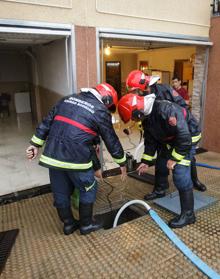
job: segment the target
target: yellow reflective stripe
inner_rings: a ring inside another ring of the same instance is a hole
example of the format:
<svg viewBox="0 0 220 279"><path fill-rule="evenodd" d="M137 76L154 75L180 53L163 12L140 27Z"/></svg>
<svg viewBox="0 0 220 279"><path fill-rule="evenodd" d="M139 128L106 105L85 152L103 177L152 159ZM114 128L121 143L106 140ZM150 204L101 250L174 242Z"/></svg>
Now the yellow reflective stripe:
<svg viewBox="0 0 220 279"><path fill-rule="evenodd" d="M40 160L40 162L42 162L49 165L60 168L69 169L78 169L83 170L88 169L92 167L92 161L88 163L81 164L77 164L73 163L64 162L57 160L51 158L44 155L41 155Z"/></svg>
<svg viewBox="0 0 220 279"><path fill-rule="evenodd" d="M171 147L168 143L166 146L169 151L171 148Z"/></svg>
<svg viewBox="0 0 220 279"><path fill-rule="evenodd" d="M124 157L120 159L114 158L113 159L115 162L119 164L125 162L126 161L126 157L124 154Z"/></svg>
<svg viewBox="0 0 220 279"><path fill-rule="evenodd" d="M41 146L44 144L45 140L43 140L39 138L34 135L33 136L31 139L31 141Z"/></svg>
<svg viewBox="0 0 220 279"><path fill-rule="evenodd" d="M181 160L181 161L176 164L178 164L186 166L190 166L191 162L190 160L186 160L185 159Z"/></svg>
<svg viewBox="0 0 220 279"><path fill-rule="evenodd" d="M197 136L193 136L192 139L192 143L194 143L200 140L201 138L201 133Z"/></svg>
<svg viewBox="0 0 220 279"><path fill-rule="evenodd" d="M143 154L142 157L142 159L149 161L151 161L155 159L156 159L157 155L156 157L156 153L154 156L146 155L148 154Z"/></svg>
<svg viewBox="0 0 220 279"><path fill-rule="evenodd" d="M181 161L184 157L184 156L176 152L174 148L171 155L176 159L179 161Z"/></svg>
<svg viewBox="0 0 220 279"><path fill-rule="evenodd" d="M92 185L91 185L87 187L85 187L86 191L87 192L95 186L96 182L96 180L95 180Z"/></svg>

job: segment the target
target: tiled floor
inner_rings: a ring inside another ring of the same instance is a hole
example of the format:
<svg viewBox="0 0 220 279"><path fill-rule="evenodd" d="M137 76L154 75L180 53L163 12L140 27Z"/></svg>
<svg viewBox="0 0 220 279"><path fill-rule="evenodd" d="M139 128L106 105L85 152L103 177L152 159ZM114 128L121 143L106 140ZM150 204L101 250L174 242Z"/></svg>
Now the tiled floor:
<svg viewBox="0 0 220 279"><path fill-rule="evenodd" d="M123 147L125 152L130 152L133 156L137 146L139 145L140 139L140 133L136 125L129 129L130 133L130 135L129 136L124 133L123 130L126 128L132 127L130 126L133 124L129 123L126 125L125 125L121 122L120 121L120 125L114 125L115 130L118 136ZM113 160L111 156L107 151L105 146L103 147L104 163L104 170L114 168L119 166L117 164L113 162Z"/></svg>
<svg viewBox="0 0 220 279"><path fill-rule="evenodd" d="M4 117L0 119L0 175L1 179L0 184L0 195L4 195L10 193L30 188L41 185L48 184L49 180L48 177L48 173L46 169L39 166L37 160L33 162L29 162L25 157L25 150L29 143L30 137L32 136L34 129L34 125L32 124L31 115L27 113L19 116L13 115L9 118Z"/></svg>
<svg viewBox="0 0 220 279"><path fill-rule="evenodd" d="M9 117L0 118L0 175L1 179L0 186L0 196L7 194L12 193L37 186L44 185L49 183L48 173L47 169L40 167L37 160L30 162L25 158L25 150L29 143L31 137L34 132L36 125L32 123L31 115L28 113L18 115L15 114L8 118ZM132 127L130 138L122 131L126 126L120 123L116 123L115 129L125 150L126 150L134 154L135 147L139 142L140 135L136 127ZM119 167L113 160L104 146L104 170Z"/></svg>

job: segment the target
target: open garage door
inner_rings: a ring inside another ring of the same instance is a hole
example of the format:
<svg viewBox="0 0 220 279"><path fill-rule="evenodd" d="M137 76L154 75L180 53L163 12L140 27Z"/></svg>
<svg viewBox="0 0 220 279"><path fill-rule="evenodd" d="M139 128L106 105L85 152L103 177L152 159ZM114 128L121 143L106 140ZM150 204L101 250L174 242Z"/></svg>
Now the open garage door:
<svg viewBox="0 0 220 279"><path fill-rule="evenodd" d="M38 166L37 161L30 164L25 158L25 150L36 126L58 100L64 96L69 94L76 88L75 79L75 64L74 31L72 25L66 25L30 22L10 21L0 20L0 98L5 107L0 106L0 154L1 174L2 180L0 186L0 196L43 185L50 183L49 182L47 170Z"/></svg>
<svg viewBox="0 0 220 279"><path fill-rule="evenodd" d="M190 104L193 113L199 121L203 124L203 114L205 98L207 70L208 57L209 47L213 44L206 38L180 36L176 37L168 34L148 34L132 31L119 31L104 29L100 29L98 33L99 35L100 57L101 59L98 64L100 65L100 80L108 82L119 91L118 93L119 97L126 94L125 81L129 72L135 69L142 70L145 74L152 75L160 75L160 82L172 85L172 80L173 76L177 76L182 80L182 84L188 92L190 97ZM132 136L130 138L122 132L126 127L121 123L117 113L114 117L116 130L122 142L124 149L134 154L136 145L138 145L140 137L138 129L133 126ZM109 156L104 151L104 160L108 168L114 167L114 164Z"/></svg>

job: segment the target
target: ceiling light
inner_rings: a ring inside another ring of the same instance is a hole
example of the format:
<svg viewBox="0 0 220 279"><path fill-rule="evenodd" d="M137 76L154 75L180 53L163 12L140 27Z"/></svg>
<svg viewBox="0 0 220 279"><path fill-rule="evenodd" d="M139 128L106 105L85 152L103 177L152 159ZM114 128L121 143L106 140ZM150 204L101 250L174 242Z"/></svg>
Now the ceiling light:
<svg viewBox="0 0 220 279"><path fill-rule="evenodd" d="M111 54L110 47L111 46L107 45L104 50L105 55L109 56Z"/></svg>

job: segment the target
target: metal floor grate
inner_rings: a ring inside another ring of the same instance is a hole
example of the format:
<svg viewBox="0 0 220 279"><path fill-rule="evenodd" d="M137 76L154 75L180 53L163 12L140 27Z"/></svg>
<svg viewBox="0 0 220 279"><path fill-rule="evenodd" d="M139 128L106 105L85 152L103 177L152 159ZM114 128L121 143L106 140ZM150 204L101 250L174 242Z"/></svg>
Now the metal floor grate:
<svg viewBox="0 0 220 279"><path fill-rule="evenodd" d="M62 235L62 225L58 219L51 194L43 195L13 203L0 206L0 230L4 231L14 228L19 228L20 232L4 270L1 275L1 279L45 279L98 278L135 278L160 279L164 278L175 279L203 279L207 278L180 253L172 244L148 215L139 218L110 230L102 230L86 236L81 236L78 231L69 236ZM176 234L203 260L220 274L220 201L197 213L197 223L175 230ZM112 183L114 190L109 196L113 209L117 208L129 199L142 199L145 194L152 191L153 186L129 177L126 182L122 183L119 176L107 178L108 182ZM198 168L201 181L207 185L208 189L204 194L220 199L220 171ZM109 211L109 205L106 196L112 189L108 184L101 183L98 192L95 213L99 214ZM198 155L197 161L220 166L220 154L207 152ZM175 215L155 205L150 203L163 220L167 221ZM171 176L169 191L174 192Z"/></svg>

